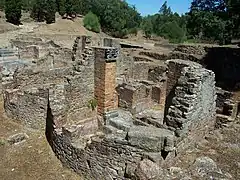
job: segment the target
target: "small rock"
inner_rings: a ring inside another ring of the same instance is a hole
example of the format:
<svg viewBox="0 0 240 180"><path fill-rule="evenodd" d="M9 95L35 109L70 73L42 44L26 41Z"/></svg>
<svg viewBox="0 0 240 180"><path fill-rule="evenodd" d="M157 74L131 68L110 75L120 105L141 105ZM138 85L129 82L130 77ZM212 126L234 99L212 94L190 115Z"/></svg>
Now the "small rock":
<svg viewBox="0 0 240 180"><path fill-rule="evenodd" d="M211 172L219 172L217 165L211 158L207 157L200 157L196 159L194 163L192 168L193 168L195 172L196 170L197 175L201 176L202 177L207 174Z"/></svg>
<svg viewBox="0 0 240 180"><path fill-rule="evenodd" d="M182 173L182 169L178 167L171 167L170 166L169 171L171 175L181 174Z"/></svg>
<svg viewBox="0 0 240 180"><path fill-rule="evenodd" d="M147 159L145 159L141 161L138 166L135 173L139 180L143 180L156 179L161 179L160 177L162 176L163 172L163 170L155 163Z"/></svg>
<svg viewBox="0 0 240 180"><path fill-rule="evenodd" d="M27 134L23 133L20 133L13 135L8 138L8 140L7 140L10 145L11 145L22 142L23 141L24 141L28 138L29 138Z"/></svg>
<svg viewBox="0 0 240 180"><path fill-rule="evenodd" d="M240 169L240 162L238 162L236 163L238 168Z"/></svg>

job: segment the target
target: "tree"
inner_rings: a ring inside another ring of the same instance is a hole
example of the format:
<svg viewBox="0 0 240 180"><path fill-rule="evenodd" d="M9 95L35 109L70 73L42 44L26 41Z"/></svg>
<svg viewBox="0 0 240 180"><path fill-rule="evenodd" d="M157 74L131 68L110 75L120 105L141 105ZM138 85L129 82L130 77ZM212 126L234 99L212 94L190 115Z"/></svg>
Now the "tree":
<svg viewBox="0 0 240 180"><path fill-rule="evenodd" d="M159 14L166 16L168 16L172 14L171 8L167 6L167 1L165 1L163 5L161 7L159 11Z"/></svg>
<svg viewBox="0 0 240 180"><path fill-rule="evenodd" d="M161 26L160 33L159 31L160 36L164 36L163 37L168 39L172 42L177 43L183 42L185 35L185 34L184 30L180 27L179 26L176 21L171 21L173 22L167 22Z"/></svg>
<svg viewBox="0 0 240 180"><path fill-rule="evenodd" d="M66 8L65 6L66 4L66 0L56 0L57 8L57 10L62 17L66 12Z"/></svg>
<svg viewBox="0 0 240 180"><path fill-rule="evenodd" d="M20 25L21 13L22 8L22 4L21 0L7 0L5 3L5 12L8 23L9 22L16 25Z"/></svg>
<svg viewBox="0 0 240 180"><path fill-rule="evenodd" d="M240 0L228 0L227 6L229 14L229 17L232 21L232 25L231 23L232 27L231 25L233 32L233 37L236 38L240 38Z"/></svg>
<svg viewBox="0 0 240 180"><path fill-rule="evenodd" d="M146 38L150 38L153 33L153 24L151 16L148 16L143 19L141 27L146 37Z"/></svg>
<svg viewBox="0 0 240 180"><path fill-rule="evenodd" d="M78 10L78 4L79 6L78 2L80 1L76 0L66 0L65 3L65 10L67 14L67 15L72 16L72 15L76 15Z"/></svg>
<svg viewBox="0 0 240 180"><path fill-rule="evenodd" d="M89 12L84 18L83 23L84 21L84 25L88 30L99 33L101 28L100 29L100 24L97 16L91 12Z"/></svg>
<svg viewBox="0 0 240 180"><path fill-rule="evenodd" d="M56 5L54 0L47 0L46 3L46 8L45 19L47 24L50 24L55 22L55 21Z"/></svg>
<svg viewBox="0 0 240 180"><path fill-rule="evenodd" d="M31 11L32 8L34 3L35 3L35 0L22 0L22 10L29 11Z"/></svg>
<svg viewBox="0 0 240 180"><path fill-rule="evenodd" d="M3 10L5 6L5 0L0 0L0 10Z"/></svg>
<svg viewBox="0 0 240 180"><path fill-rule="evenodd" d="M240 0L193 0L190 11L188 14L188 20L187 27L190 37L195 37L206 40L215 41L219 42L221 44L225 44L230 42L233 37L236 37L239 31L236 31L237 27L239 27L237 22L240 17L233 15L234 9L232 12L232 8L237 7L237 5L233 3ZM235 12L239 12L240 8Z"/></svg>
<svg viewBox="0 0 240 180"><path fill-rule="evenodd" d="M43 22L45 19L45 8L46 4L44 0L35 0L33 4L33 6L31 12L31 16L35 21L39 22Z"/></svg>

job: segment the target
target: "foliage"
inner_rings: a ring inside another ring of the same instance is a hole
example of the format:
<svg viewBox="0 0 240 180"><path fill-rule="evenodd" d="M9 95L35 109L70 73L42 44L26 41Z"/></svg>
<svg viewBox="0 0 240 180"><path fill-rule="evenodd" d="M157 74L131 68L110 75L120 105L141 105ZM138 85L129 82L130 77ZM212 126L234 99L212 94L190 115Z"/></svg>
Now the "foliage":
<svg viewBox="0 0 240 180"><path fill-rule="evenodd" d="M96 99L92 99L88 101L88 108L91 108L92 110L92 111L96 109L97 105L97 100Z"/></svg>
<svg viewBox="0 0 240 180"><path fill-rule="evenodd" d="M7 142L3 139L0 139L0 146L4 146L6 143Z"/></svg>
<svg viewBox="0 0 240 180"><path fill-rule="evenodd" d="M5 12L8 23L9 22L16 25L20 25L21 13L22 8L22 4L21 0L7 0L5 3Z"/></svg>
<svg viewBox="0 0 240 180"><path fill-rule="evenodd" d="M5 6L5 0L0 0L0 10L3 10Z"/></svg>
<svg viewBox="0 0 240 180"><path fill-rule="evenodd" d="M153 32L153 23L151 17L152 16L148 16L144 18L143 19L141 26L141 27L144 32L146 38L150 38Z"/></svg>
<svg viewBox="0 0 240 180"><path fill-rule="evenodd" d="M47 24L50 24L55 22L55 14L56 10L55 9L56 7L55 0L47 0L46 4L46 8L45 19Z"/></svg>
<svg viewBox="0 0 240 180"><path fill-rule="evenodd" d="M203 1L197 0L193 0L190 11L188 14L188 21L187 26L189 37L194 38L198 38L204 40L213 41L217 42L221 44L226 44L230 42L232 38L239 38L239 31L240 23L239 25L240 0L207 0Z"/></svg>
<svg viewBox="0 0 240 180"><path fill-rule="evenodd" d="M22 10L28 11L32 11L31 10L35 2L35 0L22 0ZM43 1L45 0L41 0Z"/></svg>
<svg viewBox="0 0 240 180"><path fill-rule="evenodd" d="M169 41L175 43L179 43L183 42L185 35L185 33L183 29L178 25L176 21L171 21L173 22L167 22L161 26L161 28L159 32L159 35L164 37L165 38L171 40Z"/></svg>
<svg viewBox="0 0 240 180"><path fill-rule="evenodd" d="M31 11L31 15L30 15L35 21L42 22L45 20L45 8L46 4L45 1L41 0L35 0L33 4L32 10Z"/></svg>
<svg viewBox="0 0 240 180"><path fill-rule="evenodd" d="M146 37L149 38L153 34L167 38L172 42L181 42L184 40L186 32L186 20L185 16L180 16L176 13L173 13L170 7L167 6L167 2L165 1L161 8L160 7L159 13L151 16L148 16L143 19L141 27L144 32Z"/></svg>
<svg viewBox="0 0 240 180"><path fill-rule="evenodd" d="M88 30L99 33L101 28L100 29L100 24L97 16L91 12L89 12L85 17L83 21L84 23L84 25Z"/></svg>
<svg viewBox="0 0 240 180"><path fill-rule="evenodd" d="M31 16L35 21L42 22L46 20L46 23L49 24L54 23L55 21L56 4L55 0L35 0L33 4L33 6L31 12Z"/></svg>
<svg viewBox="0 0 240 180"><path fill-rule="evenodd" d="M56 0L57 11L58 11L61 16L62 16L66 13L66 9L65 4L66 4L66 0Z"/></svg>
<svg viewBox="0 0 240 180"><path fill-rule="evenodd" d="M90 26L87 28L97 27L92 31L100 32L100 24L103 31L113 36L122 38L131 33L137 34L139 27L142 29L146 37L149 38L153 35L161 36L167 38L171 41L177 42L181 42L186 38L194 40L199 40L211 42L217 42L221 44L227 44L233 39L240 39L240 0L192 0L190 12L184 15L180 15L172 12L166 1L163 4L157 14L152 15L145 17L141 17L135 7L130 5L126 1L114 0L0 0L0 9L5 9L7 20L14 24L20 24L21 10L27 11L31 10L31 16L37 21L42 21L46 20L47 23L51 23L55 21L55 11L58 11L60 15L74 16L77 14L87 15L90 11L98 17L98 24L95 17L93 23L89 21Z"/></svg>

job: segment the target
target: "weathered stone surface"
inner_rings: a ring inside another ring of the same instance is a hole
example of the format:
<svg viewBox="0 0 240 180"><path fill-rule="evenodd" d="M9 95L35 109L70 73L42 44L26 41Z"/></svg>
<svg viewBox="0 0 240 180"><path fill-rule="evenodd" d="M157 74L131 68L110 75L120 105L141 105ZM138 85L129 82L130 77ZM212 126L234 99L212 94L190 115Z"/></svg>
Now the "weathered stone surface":
<svg viewBox="0 0 240 180"><path fill-rule="evenodd" d="M179 137L185 134L189 131L191 124L197 124L199 121L207 119L212 119L213 122L215 118L216 106L215 99L216 101L215 85L214 87L215 81L215 77L213 72L202 68L200 65L188 63L188 67L183 67L180 77L175 86L175 95L172 99L172 102L169 102L170 107L169 107L166 121L167 125L171 126L177 130L176 132ZM173 62L177 63L176 61Z"/></svg>
<svg viewBox="0 0 240 180"><path fill-rule="evenodd" d="M158 165L151 161L146 159L145 159L141 161L137 167L136 171L135 173L138 180L160 180L162 177L162 173L163 173L161 168Z"/></svg>
<svg viewBox="0 0 240 180"><path fill-rule="evenodd" d="M45 42L38 40L39 56L36 61L36 66L17 70L14 74L3 72L4 80L3 86L4 91L5 110L8 116L16 119L33 128L46 127L46 136L53 150L62 163L87 179L189 179L189 175L178 169L171 168L168 173L159 167L164 164L170 164L180 152L203 136L210 126L214 123L216 101L214 73L205 69L199 64L187 60L198 62L201 52L197 52L194 48L180 49L166 55L153 52L142 52L137 58L133 58L127 54L121 53L119 43L112 39L102 39L95 41L90 37L76 37L72 49L65 49L52 42ZM223 100L221 105L225 107L227 113L235 114L233 102ZM23 41L24 48L33 44L31 39ZM167 60L168 68L162 63L171 57L176 60ZM195 170L202 169L201 165L196 165ZM221 173L214 170L208 173ZM188 53L197 53L198 57ZM95 47L95 45L102 45L105 47ZM119 111L119 107L126 109ZM186 60L175 59L179 57ZM195 174L202 177L202 174ZM118 88L116 78L119 83ZM210 169L214 166L209 165ZM20 40L17 44L21 44Z"/></svg>
<svg viewBox="0 0 240 180"><path fill-rule="evenodd" d="M145 150L149 152L160 152L161 150L168 151L173 151L174 149L174 135L171 131L163 129L151 127L142 127L138 126L140 127L132 127L128 133L128 134L127 138L130 144L137 147Z"/></svg>
<svg viewBox="0 0 240 180"><path fill-rule="evenodd" d="M230 178L229 177L222 173L221 169L219 169L217 165L211 158L207 157L200 157L196 159L192 167L191 167L193 175L197 177L200 177L206 179L226 180Z"/></svg>

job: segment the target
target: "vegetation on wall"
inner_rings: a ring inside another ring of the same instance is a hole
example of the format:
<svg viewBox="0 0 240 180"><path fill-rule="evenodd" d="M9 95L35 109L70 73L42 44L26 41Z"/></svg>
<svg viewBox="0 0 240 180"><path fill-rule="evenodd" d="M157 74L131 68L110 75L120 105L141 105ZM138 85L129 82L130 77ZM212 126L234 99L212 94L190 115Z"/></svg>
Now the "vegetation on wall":
<svg viewBox="0 0 240 180"><path fill-rule="evenodd" d="M93 112L96 108L97 106L97 100L96 99L92 99L88 101L88 108L91 108Z"/></svg>

